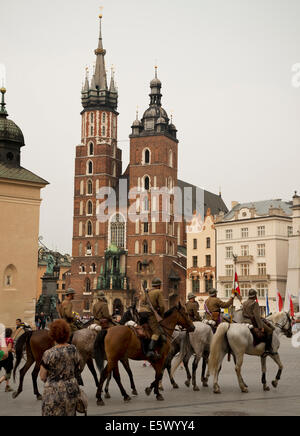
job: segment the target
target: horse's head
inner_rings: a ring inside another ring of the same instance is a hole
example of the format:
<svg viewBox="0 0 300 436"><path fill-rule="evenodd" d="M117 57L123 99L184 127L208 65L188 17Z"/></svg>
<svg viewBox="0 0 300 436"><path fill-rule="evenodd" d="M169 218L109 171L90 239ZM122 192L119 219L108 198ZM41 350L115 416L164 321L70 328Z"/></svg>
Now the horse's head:
<svg viewBox="0 0 300 436"><path fill-rule="evenodd" d="M293 337L292 336L292 324L293 326L291 315L287 312L283 311L273 315L273 318L271 315L271 320L274 322L275 326L279 328L284 335L289 338Z"/></svg>
<svg viewBox="0 0 300 436"><path fill-rule="evenodd" d="M193 332L195 329L195 327L186 310L184 306L182 306L180 301L176 307L178 314L177 324L184 328L185 329L189 332Z"/></svg>

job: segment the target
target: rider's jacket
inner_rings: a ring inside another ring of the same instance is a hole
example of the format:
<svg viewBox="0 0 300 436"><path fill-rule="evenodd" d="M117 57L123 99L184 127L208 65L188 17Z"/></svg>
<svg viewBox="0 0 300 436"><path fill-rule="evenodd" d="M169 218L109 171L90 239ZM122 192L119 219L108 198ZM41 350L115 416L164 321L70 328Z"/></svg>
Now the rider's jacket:
<svg viewBox="0 0 300 436"><path fill-rule="evenodd" d="M148 294L150 300L153 307L158 313L162 318L165 312L164 302L162 290L153 288L155 289L150 290ZM146 296L144 296L141 302L140 307L140 312L148 312L152 313L151 307L147 301Z"/></svg>
<svg viewBox="0 0 300 436"><path fill-rule="evenodd" d="M196 302L188 301L186 304L186 309L188 313L188 314L192 321L201 321L201 318L198 311L199 307L198 303Z"/></svg>

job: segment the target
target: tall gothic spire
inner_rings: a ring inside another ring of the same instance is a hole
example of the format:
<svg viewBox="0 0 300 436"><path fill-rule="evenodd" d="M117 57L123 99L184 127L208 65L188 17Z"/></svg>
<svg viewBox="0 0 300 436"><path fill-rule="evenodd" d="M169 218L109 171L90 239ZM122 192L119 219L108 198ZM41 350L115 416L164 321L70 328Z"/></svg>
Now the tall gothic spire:
<svg viewBox="0 0 300 436"><path fill-rule="evenodd" d="M102 14L99 15L100 25L99 36L98 47L95 51L96 57L95 81L95 85L97 89L102 90L107 90L107 80L105 66L105 61L104 57L106 53L106 49L103 49L102 36Z"/></svg>

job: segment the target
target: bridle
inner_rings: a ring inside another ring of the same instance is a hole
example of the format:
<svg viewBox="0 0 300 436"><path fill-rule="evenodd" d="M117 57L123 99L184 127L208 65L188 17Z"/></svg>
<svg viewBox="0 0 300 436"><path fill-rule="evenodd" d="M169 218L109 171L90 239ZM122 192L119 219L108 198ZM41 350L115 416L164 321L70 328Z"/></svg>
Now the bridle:
<svg viewBox="0 0 300 436"><path fill-rule="evenodd" d="M284 312L286 316L284 323L274 323L273 321L273 324L277 327L286 335L288 334L291 329L292 325L292 320L290 316L287 312ZM285 328L287 324L289 324L288 328Z"/></svg>
<svg viewBox="0 0 300 436"><path fill-rule="evenodd" d="M168 330L172 332L176 331L183 332L185 331L188 332L188 329L180 326L180 330L174 329L164 326L161 325L162 328ZM188 320L186 316L186 314L181 311L182 307L180 308L176 307L176 310L179 312L186 322L188 322ZM174 339L172 335L171 335L167 332L165 332L166 334L172 342Z"/></svg>

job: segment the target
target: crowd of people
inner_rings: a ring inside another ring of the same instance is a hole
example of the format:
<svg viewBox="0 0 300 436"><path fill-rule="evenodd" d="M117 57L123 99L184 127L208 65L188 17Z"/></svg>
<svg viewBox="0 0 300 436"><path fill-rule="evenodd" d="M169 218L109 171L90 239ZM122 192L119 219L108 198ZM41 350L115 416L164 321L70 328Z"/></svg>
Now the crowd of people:
<svg viewBox="0 0 300 436"><path fill-rule="evenodd" d="M54 347L45 352L42 359L40 371L40 378L45 383L42 404L42 416L55 416L59 415L68 416L75 415L78 410L78 403L83 404L84 395L79 388L76 375L79 370L79 357L75 346L71 344L72 336L78 328L78 314L74 312L72 302L76 291L70 288L66 292L66 296L59 309L60 319L56 320L49 324L49 334L55 343ZM145 290L145 294L139 301L140 324L147 323L152 333L148 348L145 352L145 356L150 362L155 360L159 352L159 340L162 336L163 332L159 322L159 317L163 317L165 312L164 302L160 279L156 278L152 282L152 290ZM0 332L1 345L0 350L0 369L4 369L4 374L0 378L0 385L5 381L5 392L11 392L10 381L13 364L14 343L20 334L31 327L17 318L15 332L8 328ZM266 344L266 353L272 354L272 338L273 330L268 323L261 319L256 290L250 289L248 300L243 303L242 309L245 322L253 324L264 336L264 340ZM229 308L233 306L235 296L241 300L240 295L234 294L229 300L225 302L218 298L216 289L211 289L204 306L206 319L212 322L214 331L222 320L222 309ZM95 323L105 329L112 327L120 321L121 315L118 311L110 315L107 300L103 291L99 291L96 296L97 300L93 307L93 318ZM196 295L189 293L186 304L186 310L193 322L201 321L202 319L199 313L199 305L196 300ZM48 319L42 311L36 318L36 329L45 329ZM86 403L81 407L86 413Z"/></svg>

